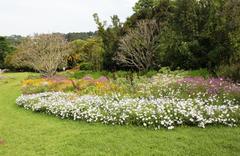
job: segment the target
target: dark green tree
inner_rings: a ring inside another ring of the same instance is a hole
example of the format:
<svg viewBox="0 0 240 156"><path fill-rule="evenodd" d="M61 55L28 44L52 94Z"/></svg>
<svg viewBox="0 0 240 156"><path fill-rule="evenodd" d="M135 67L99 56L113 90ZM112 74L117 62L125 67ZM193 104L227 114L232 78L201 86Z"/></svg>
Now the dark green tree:
<svg viewBox="0 0 240 156"><path fill-rule="evenodd" d="M100 21L97 15L95 15L95 20L98 26L98 35L102 37L105 52L104 61L105 69L113 68L116 67L116 62L112 61L112 56L118 51L119 45L119 39L127 35L128 31L137 27L137 22L144 20L156 20L159 25L161 31L159 33L159 42L156 42L158 49L154 62L158 63L158 67L165 66L169 66L173 69L179 68L186 69L192 69L207 68L214 73L220 65L228 64L229 65L238 62L239 54L240 11L240 0L139 0L133 8L134 14L128 18L126 22L122 26L118 20L113 20L114 24L110 27L105 28L105 23Z"/></svg>
<svg viewBox="0 0 240 156"><path fill-rule="evenodd" d="M13 49L10 44L5 37L0 37L0 68L5 68L5 66L4 62L5 58Z"/></svg>
<svg viewBox="0 0 240 156"><path fill-rule="evenodd" d="M95 36L96 36L96 32L75 32L71 33L67 33L65 36L65 37L69 42L80 39L85 40L89 38L91 38Z"/></svg>
<svg viewBox="0 0 240 156"><path fill-rule="evenodd" d="M113 24L106 28L106 22L101 22L97 14L94 14L94 19L98 27L98 36L102 39L104 52L103 59L103 68L107 70L114 70L118 68L117 64L116 63L113 59L118 48L119 39L120 39L122 32L122 24L120 21L120 20L117 15L115 15L111 17L112 23Z"/></svg>

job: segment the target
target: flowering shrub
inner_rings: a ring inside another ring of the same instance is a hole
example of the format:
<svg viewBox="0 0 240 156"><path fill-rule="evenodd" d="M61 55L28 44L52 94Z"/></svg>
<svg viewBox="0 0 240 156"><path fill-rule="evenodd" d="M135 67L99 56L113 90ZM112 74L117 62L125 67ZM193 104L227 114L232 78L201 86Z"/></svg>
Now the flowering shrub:
<svg viewBox="0 0 240 156"><path fill-rule="evenodd" d="M73 93L53 92L44 93L29 95L21 95L16 101L17 105L21 106L27 109L30 109L34 111L41 111L65 118L71 118L75 120L83 120L89 122L100 122L106 124L130 125L129 124L158 129L164 127L171 129L179 125L196 125L203 128L207 125L214 124L221 124L229 126L236 126L240 121L240 108L235 100L224 99L221 104L216 105L215 102L219 100L217 96L213 96L203 100L200 95L195 98L181 99L174 96L168 97L163 96L158 98L151 97L145 98L139 98L121 97L117 95L107 96L97 96L89 95L79 96Z"/></svg>
<svg viewBox="0 0 240 156"><path fill-rule="evenodd" d="M97 79L93 79L92 77L87 76L79 80L74 80L75 86L77 89L77 93L82 95L86 94L97 95L101 95L110 94L118 92L118 87L107 78L105 77L101 77Z"/></svg>
<svg viewBox="0 0 240 156"><path fill-rule="evenodd" d="M41 93L41 92L56 91L64 91L73 90L73 88L72 84L70 80L66 80L58 81L53 80L44 78L40 78L38 79L28 79L23 81L21 89L24 94Z"/></svg>
<svg viewBox="0 0 240 156"><path fill-rule="evenodd" d="M184 77L173 75L158 74L156 75L155 75L150 78L144 76L140 76L134 75L133 77L133 81L129 81L128 79L123 78L119 78L113 81L113 82L118 88L118 93L122 94L123 95L135 97L143 97L141 96L147 97L151 96L160 95L158 91L167 88L169 88L169 85L172 84L176 83L178 79L182 78Z"/></svg>
<svg viewBox="0 0 240 156"><path fill-rule="evenodd" d="M113 83L105 77L101 77L97 79L93 79L92 77L86 76L81 79L77 80L70 80L65 78L65 79L58 80L45 78L33 79L28 79L23 81L22 84L22 90L23 94L31 94L36 93L47 92L56 91L54 92L61 91L65 92L68 91L74 91L81 95L85 94L100 95L110 94L118 92L118 86Z"/></svg>
<svg viewBox="0 0 240 156"><path fill-rule="evenodd" d="M206 79L199 77L194 77L192 78L188 77L186 78L182 76L170 74L171 75L162 74L158 74L150 78L140 77L139 78L135 77L133 81L132 85L125 79L119 79L113 82L121 89L119 93L126 96L137 97L148 97L153 96L157 98L161 96L174 96L182 99L193 98L200 96L203 96L200 98L207 98L212 96L216 96L223 101L226 97L229 99L236 99L240 104L240 87L238 84L227 81L223 79L218 79L210 78ZM218 102L221 104L221 101Z"/></svg>
<svg viewBox="0 0 240 156"><path fill-rule="evenodd" d="M203 87L208 93L212 94L216 94L220 92L235 93L239 93L240 91L240 85L235 84L225 80L222 78L213 78L205 79L201 77L197 77L191 78L193 77L186 77L188 78L184 78L177 82L181 84L186 84L191 86L193 89L199 87Z"/></svg>

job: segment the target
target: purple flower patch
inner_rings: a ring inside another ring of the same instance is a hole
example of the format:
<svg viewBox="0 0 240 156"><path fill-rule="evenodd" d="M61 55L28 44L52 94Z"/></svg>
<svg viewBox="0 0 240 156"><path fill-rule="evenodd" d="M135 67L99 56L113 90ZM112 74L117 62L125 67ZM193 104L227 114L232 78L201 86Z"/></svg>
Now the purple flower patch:
<svg viewBox="0 0 240 156"><path fill-rule="evenodd" d="M187 84L192 86L193 87L204 87L207 91L208 93L212 94L216 94L222 91L227 92L233 92L240 93L240 85L234 83L229 81L222 78L213 78L205 79L201 77L187 77L182 79L177 82L179 84Z"/></svg>

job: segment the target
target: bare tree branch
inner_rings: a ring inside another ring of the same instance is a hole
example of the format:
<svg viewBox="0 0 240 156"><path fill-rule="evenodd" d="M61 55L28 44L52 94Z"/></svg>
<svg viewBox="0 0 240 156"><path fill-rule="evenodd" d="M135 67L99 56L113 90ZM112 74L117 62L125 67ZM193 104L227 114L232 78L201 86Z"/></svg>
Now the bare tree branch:
<svg viewBox="0 0 240 156"><path fill-rule="evenodd" d="M145 20L138 22L137 27L134 29L130 29L126 35L120 40L119 46L119 50L117 53L116 57L114 58L118 63L128 67L132 67L137 69L141 71L142 70L148 70L155 64L154 59L155 61L155 55L158 48L159 35L160 29L159 24L154 20Z"/></svg>
<svg viewBox="0 0 240 156"><path fill-rule="evenodd" d="M32 68L44 75L47 76L51 76L55 74L57 70L60 66L62 64L66 61L65 59L70 53L69 45L62 35L58 34L43 34L39 35L35 35L34 37L29 37L22 42L17 48L17 52L15 57L14 58L14 63L18 66L24 66Z"/></svg>

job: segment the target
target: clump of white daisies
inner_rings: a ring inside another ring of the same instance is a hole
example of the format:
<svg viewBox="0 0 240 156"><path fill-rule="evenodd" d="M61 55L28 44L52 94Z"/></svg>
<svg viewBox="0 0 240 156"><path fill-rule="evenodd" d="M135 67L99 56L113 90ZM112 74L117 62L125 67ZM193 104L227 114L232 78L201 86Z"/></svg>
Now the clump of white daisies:
<svg viewBox="0 0 240 156"><path fill-rule="evenodd" d="M215 124L220 124L230 126L237 126L240 121L240 106L235 104L234 101L228 100L223 105L214 104L213 101L217 100L215 96L204 99L200 97L198 98L180 99L176 97L164 97L156 98L152 97L146 98L137 98L123 97L116 95L97 96L89 95L79 96L73 93L53 92L42 93L29 95L21 95L16 101L17 105L21 106L27 109L44 112L58 116L62 118L71 118L75 120L83 120L89 122L100 122L105 124L120 125L134 125L154 128L155 129L163 128L172 129L179 125L191 125L205 128L206 125Z"/></svg>

